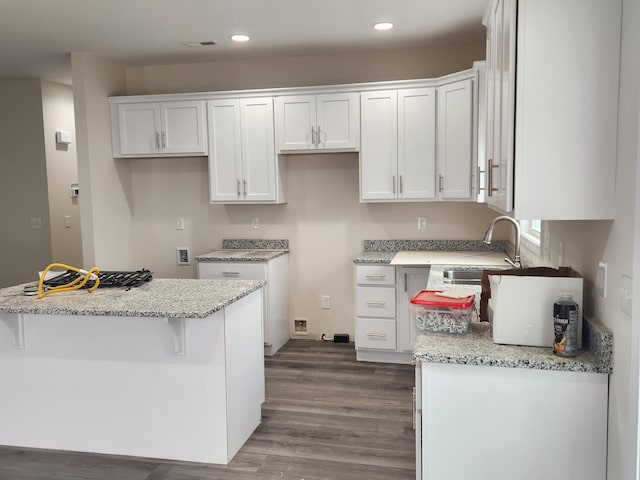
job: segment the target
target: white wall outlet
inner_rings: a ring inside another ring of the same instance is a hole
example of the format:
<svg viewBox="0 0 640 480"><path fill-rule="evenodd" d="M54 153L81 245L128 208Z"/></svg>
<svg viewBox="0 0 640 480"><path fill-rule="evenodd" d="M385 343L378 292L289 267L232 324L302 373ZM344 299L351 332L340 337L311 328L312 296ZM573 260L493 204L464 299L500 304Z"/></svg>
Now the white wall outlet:
<svg viewBox="0 0 640 480"><path fill-rule="evenodd" d="M259 218L257 217L251 217L250 222L250 224L251 228L256 229L260 228L259 227Z"/></svg>
<svg viewBox="0 0 640 480"><path fill-rule="evenodd" d="M177 261L177 265L190 265L190 249L187 247L177 247L176 249Z"/></svg>
<svg viewBox="0 0 640 480"><path fill-rule="evenodd" d="M621 276L620 303L621 311L625 314L631 317L632 313L632 308L633 288L632 277L630 274L622 273Z"/></svg>
<svg viewBox="0 0 640 480"><path fill-rule="evenodd" d="M308 327L308 319L306 318L294 318L293 322L294 324L294 331L293 333L297 335L307 335L309 334Z"/></svg>
<svg viewBox="0 0 640 480"><path fill-rule="evenodd" d="M425 216L418 216L417 219L417 226L418 230L426 230L427 224L427 220Z"/></svg>
<svg viewBox="0 0 640 480"><path fill-rule="evenodd" d="M183 217L176 217L176 230L184 230L185 226Z"/></svg>
<svg viewBox="0 0 640 480"><path fill-rule="evenodd" d="M71 228L71 216L67 215L65 216L64 217L64 227L67 229Z"/></svg>
<svg viewBox="0 0 640 480"><path fill-rule="evenodd" d="M322 309L331 309L331 296L327 295L323 295L322 298L321 305L322 303Z"/></svg>
<svg viewBox="0 0 640 480"><path fill-rule="evenodd" d="M42 222L41 217L31 217L30 220L31 229L41 229L42 227Z"/></svg>
<svg viewBox="0 0 640 480"><path fill-rule="evenodd" d="M607 292L607 263L600 261L598 266L598 270L597 274L596 283L598 294L601 298L605 299Z"/></svg>

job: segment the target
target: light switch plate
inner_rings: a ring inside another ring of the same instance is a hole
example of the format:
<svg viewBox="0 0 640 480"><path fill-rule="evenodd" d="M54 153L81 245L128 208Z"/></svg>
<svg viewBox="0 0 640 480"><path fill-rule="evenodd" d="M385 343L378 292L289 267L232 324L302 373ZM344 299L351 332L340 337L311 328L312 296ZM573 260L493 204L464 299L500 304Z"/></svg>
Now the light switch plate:
<svg viewBox="0 0 640 480"><path fill-rule="evenodd" d="M630 274L622 273L621 276L620 301L620 307L622 312L630 317L631 317L632 313L633 283L632 277Z"/></svg>
<svg viewBox="0 0 640 480"><path fill-rule="evenodd" d="M607 290L607 262L599 262L596 282L597 288L598 293L601 298L606 298Z"/></svg>
<svg viewBox="0 0 640 480"><path fill-rule="evenodd" d="M418 230L426 230L427 222L427 220L425 216L418 216L417 219L417 226Z"/></svg>

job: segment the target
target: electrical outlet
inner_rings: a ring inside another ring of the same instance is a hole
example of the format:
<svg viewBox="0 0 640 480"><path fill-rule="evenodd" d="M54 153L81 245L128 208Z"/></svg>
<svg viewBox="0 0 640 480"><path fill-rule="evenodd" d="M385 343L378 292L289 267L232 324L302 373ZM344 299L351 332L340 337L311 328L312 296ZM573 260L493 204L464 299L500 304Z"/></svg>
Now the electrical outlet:
<svg viewBox="0 0 640 480"><path fill-rule="evenodd" d="M176 217L176 230L184 230L185 226L183 217Z"/></svg>
<svg viewBox="0 0 640 480"><path fill-rule="evenodd" d="M256 229L260 228L259 227L259 221L258 217L251 217L250 224L251 228Z"/></svg>
<svg viewBox="0 0 640 480"><path fill-rule="evenodd" d="M426 230L427 224L427 220L425 216L418 216L417 219L417 226L418 230Z"/></svg>
<svg viewBox="0 0 640 480"><path fill-rule="evenodd" d="M322 309L331 309L331 296L327 295L323 295L322 298Z"/></svg>
<svg viewBox="0 0 640 480"><path fill-rule="evenodd" d="M607 291L607 262L599 262L596 282L598 294L601 298L605 299Z"/></svg>
<svg viewBox="0 0 640 480"><path fill-rule="evenodd" d="M71 216L67 216L69 215L65 216L64 217L64 227L68 229L69 228L71 228Z"/></svg>
<svg viewBox="0 0 640 480"><path fill-rule="evenodd" d="M30 219L31 229L41 229L42 227L42 222L41 217L31 217Z"/></svg>

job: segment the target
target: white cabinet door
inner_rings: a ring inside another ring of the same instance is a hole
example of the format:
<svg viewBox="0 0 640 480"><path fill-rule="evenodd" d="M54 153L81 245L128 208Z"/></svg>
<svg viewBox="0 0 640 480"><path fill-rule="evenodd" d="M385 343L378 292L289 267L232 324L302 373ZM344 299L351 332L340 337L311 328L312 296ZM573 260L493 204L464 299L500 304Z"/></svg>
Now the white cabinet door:
<svg viewBox="0 0 640 480"><path fill-rule="evenodd" d="M359 124L358 93L334 93L328 94L289 96L276 97L276 117L278 148L278 152L308 152L329 150L334 151L357 151L359 144Z"/></svg>
<svg viewBox="0 0 640 480"><path fill-rule="evenodd" d="M115 104L111 105L112 113L113 157L130 157L207 155L207 146L205 114L205 101L170 101L157 103L131 103Z"/></svg>
<svg viewBox="0 0 640 480"><path fill-rule="evenodd" d="M159 103L133 103L131 104L121 104L114 107L117 109L117 128L119 132L119 142L114 141L114 147L118 142L119 144L119 152L114 148L114 156L118 155L123 156L133 156L160 153L161 109Z"/></svg>
<svg viewBox="0 0 640 480"><path fill-rule="evenodd" d="M425 289L427 284L430 270L429 267L399 267L397 290L397 347L399 351L409 352L413 353L416 335L416 325L411 312L410 301L413 296L420 291Z"/></svg>
<svg viewBox="0 0 640 480"><path fill-rule="evenodd" d="M473 106L472 101L472 80L468 79L445 85L438 88L437 128L437 150L439 177L439 200L471 200L472 192L471 184L472 176L472 164L473 160L472 147Z"/></svg>
<svg viewBox="0 0 640 480"><path fill-rule="evenodd" d="M295 151L311 150L315 148L316 104L315 95L303 95L299 96L284 96L276 98L276 123L278 127L278 150L282 152Z"/></svg>
<svg viewBox="0 0 640 480"><path fill-rule="evenodd" d="M436 158L436 88L430 88L398 90L398 197L406 199L433 200L436 198L435 182Z"/></svg>
<svg viewBox="0 0 640 480"><path fill-rule="evenodd" d="M397 198L398 183L397 160L398 149L397 130L397 91L388 91L366 92L361 94L361 141L360 166L360 192L361 200L392 200Z"/></svg>
<svg viewBox="0 0 640 480"><path fill-rule="evenodd" d="M208 102L209 134L209 170L210 202L215 203L275 203L284 201L280 179L279 165L276 158L274 140L273 99L269 97L262 98L213 100Z"/></svg>
<svg viewBox="0 0 640 480"><path fill-rule="evenodd" d="M486 366L422 363L421 374L422 453L420 462L423 480L459 480L480 479L503 480L539 480L553 472L553 477L590 480L606 479L608 375L603 374Z"/></svg>
<svg viewBox="0 0 640 480"><path fill-rule="evenodd" d="M182 154L203 155L207 154L207 144L205 114L205 105L203 101L178 101L161 103L162 117L161 146L163 154L168 155Z"/></svg>
<svg viewBox="0 0 640 480"><path fill-rule="evenodd" d="M242 146L242 164L243 178L242 185L243 199L250 202L261 201L276 201L276 160L274 138L273 98L269 97L266 98L244 99L240 101L241 132Z"/></svg>
<svg viewBox="0 0 640 480"><path fill-rule="evenodd" d="M211 202L234 202L241 199L242 168L241 159L241 132L239 100L235 99L215 100L208 102L209 156L209 178L210 198Z"/></svg>
<svg viewBox="0 0 640 480"><path fill-rule="evenodd" d="M318 149L345 150L357 150L359 145L359 110L358 106L359 97L357 93L317 94L316 101L316 113L317 121L316 140Z"/></svg>

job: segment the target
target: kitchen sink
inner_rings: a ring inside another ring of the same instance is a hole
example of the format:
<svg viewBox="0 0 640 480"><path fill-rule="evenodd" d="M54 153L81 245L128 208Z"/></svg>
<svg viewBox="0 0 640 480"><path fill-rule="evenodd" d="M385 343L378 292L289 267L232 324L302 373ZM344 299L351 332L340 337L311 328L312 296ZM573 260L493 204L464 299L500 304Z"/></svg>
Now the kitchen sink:
<svg viewBox="0 0 640 480"><path fill-rule="evenodd" d="M444 273L444 282L452 284L463 284L480 285L482 278L483 270L445 270Z"/></svg>

